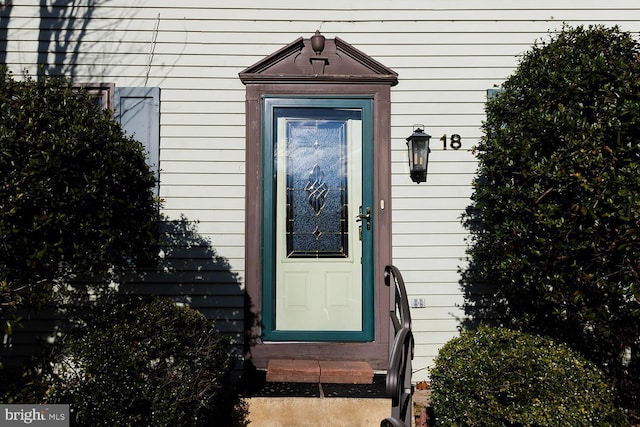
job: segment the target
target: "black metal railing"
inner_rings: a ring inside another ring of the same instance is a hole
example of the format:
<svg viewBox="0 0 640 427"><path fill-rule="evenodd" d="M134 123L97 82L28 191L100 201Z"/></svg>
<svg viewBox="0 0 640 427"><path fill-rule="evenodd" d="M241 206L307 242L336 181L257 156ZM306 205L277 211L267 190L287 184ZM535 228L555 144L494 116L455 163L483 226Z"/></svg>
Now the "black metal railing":
<svg viewBox="0 0 640 427"><path fill-rule="evenodd" d="M412 367L412 362L414 351L414 341L411 329L411 318L408 300L403 278L399 270L394 265L387 265L384 270L385 285L394 287L393 305L390 310L390 318L392 329L392 334L389 364L386 379L386 395L392 399L392 406L391 417L382 420L380 427L411 427L413 389L411 381Z"/></svg>

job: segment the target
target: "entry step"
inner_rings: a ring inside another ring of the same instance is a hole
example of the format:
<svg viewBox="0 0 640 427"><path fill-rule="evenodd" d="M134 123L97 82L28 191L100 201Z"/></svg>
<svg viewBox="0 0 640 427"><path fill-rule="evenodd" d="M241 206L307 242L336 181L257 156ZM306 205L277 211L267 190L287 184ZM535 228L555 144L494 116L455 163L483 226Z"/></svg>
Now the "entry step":
<svg viewBox="0 0 640 427"><path fill-rule="evenodd" d="M266 382L288 382L340 384L371 384L373 381L373 370L367 362L357 361L323 361L291 359L275 359L268 362Z"/></svg>

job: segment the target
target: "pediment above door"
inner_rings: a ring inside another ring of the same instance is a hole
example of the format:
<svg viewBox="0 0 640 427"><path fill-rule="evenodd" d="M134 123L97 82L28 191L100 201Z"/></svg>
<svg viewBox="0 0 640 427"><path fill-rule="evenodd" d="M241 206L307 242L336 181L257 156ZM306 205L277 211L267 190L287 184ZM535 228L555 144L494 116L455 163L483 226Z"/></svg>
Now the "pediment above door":
<svg viewBox="0 0 640 427"><path fill-rule="evenodd" d="M393 87L399 82L397 73L341 39L337 37L333 39L325 39L318 31L310 39L305 39L301 37L239 73L239 77L244 84L257 83L331 82L374 83L383 83Z"/></svg>

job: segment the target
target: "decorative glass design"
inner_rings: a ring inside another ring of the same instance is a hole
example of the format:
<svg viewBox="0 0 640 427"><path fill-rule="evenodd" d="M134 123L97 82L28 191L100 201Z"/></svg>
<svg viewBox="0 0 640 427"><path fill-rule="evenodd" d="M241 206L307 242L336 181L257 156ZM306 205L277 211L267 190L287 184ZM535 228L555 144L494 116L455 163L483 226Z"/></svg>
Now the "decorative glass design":
<svg viewBox="0 0 640 427"><path fill-rule="evenodd" d="M308 258L348 257L348 242L347 145L347 122L342 120L289 119L286 123L286 239L287 257Z"/></svg>
<svg viewBox="0 0 640 427"><path fill-rule="evenodd" d="M304 189L307 191L309 204L318 216L324 206L327 198L328 187L324 179L324 173L320 168L320 166L316 164L309 176L309 181Z"/></svg>

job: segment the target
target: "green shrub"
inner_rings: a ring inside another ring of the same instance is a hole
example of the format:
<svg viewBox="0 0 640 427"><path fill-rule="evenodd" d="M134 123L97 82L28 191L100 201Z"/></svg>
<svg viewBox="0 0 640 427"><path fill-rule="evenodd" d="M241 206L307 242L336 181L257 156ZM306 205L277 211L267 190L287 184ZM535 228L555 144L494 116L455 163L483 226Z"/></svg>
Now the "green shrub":
<svg viewBox="0 0 640 427"><path fill-rule="evenodd" d="M438 355L431 373L432 389L432 404L439 426L481 426L485 427L502 426L556 426L560 427L599 426L628 426L623 412L614 405L615 392L607 383L604 375L596 366L574 351L547 338L506 329L481 326L477 331L466 331L443 346Z"/></svg>
<svg viewBox="0 0 640 427"><path fill-rule="evenodd" d="M622 404L628 408L640 408L640 278L638 260L640 256L640 139L640 45L633 35L614 27L565 28L525 53L517 69L502 85L502 91L486 103L487 119L483 125L484 136L477 148L479 164L478 176L474 183L473 205L465 221L472 235L469 252L471 263L463 277L469 315L473 317L497 317L503 326L553 337L585 355L615 380ZM493 287L489 293L478 292L484 285Z"/></svg>
<svg viewBox="0 0 640 427"><path fill-rule="evenodd" d="M153 191L156 183L154 174L146 163L146 155L142 144L125 134L113 117L113 112L100 109L88 95L74 88L65 79L44 77L36 81L28 76L18 80L0 66L0 238L0 316L5 307L19 305L41 305L51 300L57 284L64 283L74 276L106 276L106 272L117 266L128 267L140 260L152 257L157 233L157 205Z"/></svg>
<svg viewBox="0 0 640 427"><path fill-rule="evenodd" d="M72 409L72 424L80 426L243 426L247 425L245 404L236 392L230 377L233 359L229 353L229 342L214 330L213 323L196 310L176 305L168 299L156 298L149 300L130 298L101 309L84 324L66 337L56 361L39 385L29 387L29 392L39 388L44 391L43 400L48 403L69 403Z"/></svg>

